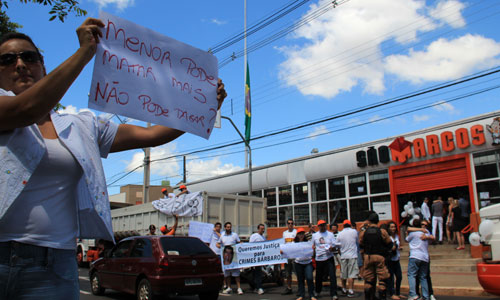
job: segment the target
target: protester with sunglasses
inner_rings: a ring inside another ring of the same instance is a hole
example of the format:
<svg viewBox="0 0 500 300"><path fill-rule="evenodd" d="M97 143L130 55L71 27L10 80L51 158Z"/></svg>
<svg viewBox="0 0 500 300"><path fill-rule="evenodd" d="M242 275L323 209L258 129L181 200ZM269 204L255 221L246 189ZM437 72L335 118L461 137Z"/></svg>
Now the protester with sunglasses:
<svg viewBox="0 0 500 300"><path fill-rule="evenodd" d="M285 265L285 275L287 283L287 286L282 294L283 295L288 295L293 293L292 288L292 281L293 263L294 259L288 259L288 261ZM285 243L289 243L294 242L295 236L296 238L297 231L294 227L294 223L293 219L289 218L287 221L287 225L288 229L287 230L283 232L283 237L285 241Z"/></svg>
<svg viewBox="0 0 500 300"><path fill-rule="evenodd" d="M108 196L101 157L107 157L107 153L160 145L174 140L185 132L161 126L145 127L124 124L118 125L106 120L100 120L88 111L76 115L55 113L53 109L95 54L97 45L102 34L101 29L104 25L100 20L89 18L76 30L80 45L77 51L47 75L42 56L32 40L28 36L18 33L3 34L0 40L0 159L0 241L0 299L79 299L79 282L75 251L77 237L113 240ZM223 84L219 79L217 98L220 106L226 95Z"/></svg>

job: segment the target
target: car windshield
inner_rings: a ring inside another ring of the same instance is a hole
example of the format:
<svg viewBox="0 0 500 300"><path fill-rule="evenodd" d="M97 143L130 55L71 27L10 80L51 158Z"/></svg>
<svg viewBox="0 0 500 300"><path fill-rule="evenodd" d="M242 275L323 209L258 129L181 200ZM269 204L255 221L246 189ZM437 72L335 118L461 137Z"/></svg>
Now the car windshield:
<svg viewBox="0 0 500 300"><path fill-rule="evenodd" d="M168 255L202 255L213 254L212 250L206 245L198 239L192 238L183 238L179 237L173 238L165 237L161 239L161 243L164 253Z"/></svg>

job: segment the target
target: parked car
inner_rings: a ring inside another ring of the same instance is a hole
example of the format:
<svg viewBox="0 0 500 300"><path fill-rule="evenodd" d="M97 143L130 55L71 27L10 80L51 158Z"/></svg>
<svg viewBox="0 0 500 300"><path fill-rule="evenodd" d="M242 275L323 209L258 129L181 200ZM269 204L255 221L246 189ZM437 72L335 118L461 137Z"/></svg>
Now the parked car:
<svg viewBox="0 0 500 300"><path fill-rule="evenodd" d="M137 236L124 239L113 248L105 253L103 258L96 260L90 267L89 274L92 294L102 295L107 288L136 295L139 300L151 299L156 295L199 295L200 300L217 300L223 281L223 275L220 258L205 244L197 238L191 237L161 236Z"/></svg>

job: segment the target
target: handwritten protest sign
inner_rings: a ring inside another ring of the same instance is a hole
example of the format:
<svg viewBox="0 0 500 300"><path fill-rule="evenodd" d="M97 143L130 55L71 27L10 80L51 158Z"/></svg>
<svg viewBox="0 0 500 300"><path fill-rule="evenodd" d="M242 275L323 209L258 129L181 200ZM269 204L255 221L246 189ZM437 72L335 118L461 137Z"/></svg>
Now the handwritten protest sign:
<svg viewBox="0 0 500 300"><path fill-rule="evenodd" d="M200 238L199 239L206 243L210 243L211 241L212 236L214 233L214 229L213 231L214 226L213 224L200 222L196 221L190 221L189 224L188 236Z"/></svg>
<svg viewBox="0 0 500 300"><path fill-rule="evenodd" d="M202 215L203 211L203 197L200 191L195 193L183 194L178 197L170 197L162 199L152 201L153 207L163 213L168 215L172 215L176 214L180 216L198 216Z"/></svg>
<svg viewBox="0 0 500 300"><path fill-rule="evenodd" d="M312 243L306 242L302 242L304 243L292 243L282 244L281 243L280 248L283 253L283 256L290 259L294 258L311 257L312 257L313 253Z"/></svg>
<svg viewBox="0 0 500 300"><path fill-rule="evenodd" d="M96 55L89 97L89 108L125 116L186 131L208 139L211 133L217 112L216 92L218 76L217 59L211 54L115 16L102 12L99 17L105 24Z"/></svg>
<svg viewBox="0 0 500 300"><path fill-rule="evenodd" d="M234 245L234 253L230 260L225 250L220 254L222 255L223 269L233 269L246 268L256 266L268 265L286 263L287 261L280 253L280 244L284 244L284 238L269 241L250 243L243 243ZM229 264L226 262L232 262Z"/></svg>

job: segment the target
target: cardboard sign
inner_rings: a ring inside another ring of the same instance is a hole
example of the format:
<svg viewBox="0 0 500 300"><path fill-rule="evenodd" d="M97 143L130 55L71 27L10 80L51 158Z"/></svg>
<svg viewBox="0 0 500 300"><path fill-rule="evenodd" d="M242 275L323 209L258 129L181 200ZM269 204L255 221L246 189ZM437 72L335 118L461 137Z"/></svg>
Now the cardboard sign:
<svg viewBox="0 0 500 300"><path fill-rule="evenodd" d="M312 258L313 254L313 244L308 242L302 242L300 243L292 243L282 244L280 247L281 251L283 252L283 256L289 259L297 258L301 258L305 257Z"/></svg>
<svg viewBox="0 0 500 300"><path fill-rule="evenodd" d="M100 17L106 27L102 29L103 35L97 48L89 99L89 108L97 110L121 115L189 132L208 139L212 131L217 112L216 92L218 76L218 63L216 57L209 53L155 32L126 20L101 12Z"/></svg>
<svg viewBox="0 0 500 300"><path fill-rule="evenodd" d="M200 238L199 239L206 243L210 243L212 238L213 233L214 235L214 229L213 231L214 226L213 224L200 222L196 221L190 221L189 224L188 236Z"/></svg>

